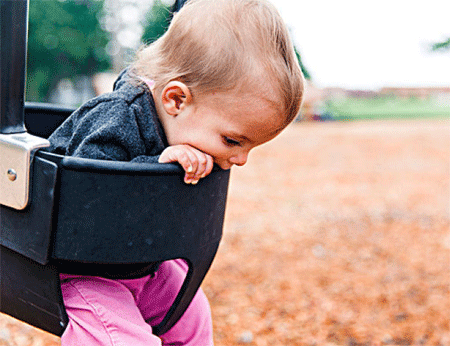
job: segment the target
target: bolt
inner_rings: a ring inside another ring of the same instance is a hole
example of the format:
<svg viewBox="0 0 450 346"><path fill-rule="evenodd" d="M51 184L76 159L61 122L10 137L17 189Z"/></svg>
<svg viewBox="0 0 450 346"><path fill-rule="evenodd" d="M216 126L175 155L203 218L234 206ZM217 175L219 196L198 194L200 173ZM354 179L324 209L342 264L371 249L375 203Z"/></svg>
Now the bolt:
<svg viewBox="0 0 450 346"><path fill-rule="evenodd" d="M7 174L10 181L15 181L17 178L17 174L15 170L13 169L8 169Z"/></svg>

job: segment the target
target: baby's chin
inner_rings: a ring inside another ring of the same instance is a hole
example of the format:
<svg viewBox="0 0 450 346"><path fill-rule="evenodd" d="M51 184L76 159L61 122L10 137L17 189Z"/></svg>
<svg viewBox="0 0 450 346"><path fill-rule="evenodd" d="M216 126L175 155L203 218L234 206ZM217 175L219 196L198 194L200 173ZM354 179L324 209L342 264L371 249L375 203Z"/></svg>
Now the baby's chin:
<svg viewBox="0 0 450 346"><path fill-rule="evenodd" d="M229 170L233 165L233 164L226 162L221 163L217 162L214 163L222 169L225 170Z"/></svg>

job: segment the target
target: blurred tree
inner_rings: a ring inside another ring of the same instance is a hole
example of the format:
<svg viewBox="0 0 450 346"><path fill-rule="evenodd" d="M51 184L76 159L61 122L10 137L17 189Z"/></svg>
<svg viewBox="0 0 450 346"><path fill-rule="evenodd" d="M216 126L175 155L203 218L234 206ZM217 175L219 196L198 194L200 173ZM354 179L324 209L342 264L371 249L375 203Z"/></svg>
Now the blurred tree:
<svg viewBox="0 0 450 346"><path fill-rule="evenodd" d="M156 0L153 5L147 16L146 25L142 36L142 40L145 44L149 44L157 39L165 33L172 18L171 6L165 4L160 0Z"/></svg>
<svg viewBox="0 0 450 346"><path fill-rule="evenodd" d="M449 37L446 41L435 43L432 45L432 49L433 51L442 50L446 50L450 49L450 39Z"/></svg>
<svg viewBox="0 0 450 346"><path fill-rule="evenodd" d="M103 0L48 0L44 1L38 0L31 0L29 8L29 25L27 79L27 100L39 101L43 102L48 101L50 92L57 84L59 80L81 75L90 76L97 72L107 70L110 66L110 58L105 51L105 47L109 39L109 34L103 30L99 22L103 4Z"/></svg>
<svg viewBox="0 0 450 346"><path fill-rule="evenodd" d="M304 76L307 80L311 80L311 76L310 74L304 65L302 61L301 56L296 47L294 47L295 53L299 62L299 64L304 75Z"/></svg>

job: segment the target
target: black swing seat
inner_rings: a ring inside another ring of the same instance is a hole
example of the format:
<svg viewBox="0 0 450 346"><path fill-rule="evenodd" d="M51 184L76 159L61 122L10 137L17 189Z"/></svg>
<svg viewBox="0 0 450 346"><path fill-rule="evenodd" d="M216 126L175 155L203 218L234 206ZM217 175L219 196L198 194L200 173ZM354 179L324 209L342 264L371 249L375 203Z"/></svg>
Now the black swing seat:
<svg viewBox="0 0 450 346"><path fill-rule="evenodd" d="M189 270L182 287L165 318L153 331L158 335L164 334L175 324L185 311L199 287L214 258L221 238L229 176L229 171L217 169L194 186L183 183L183 170L176 164L137 164L66 157L38 150L32 162L29 204L23 211L0 205L0 259L0 311L56 335L62 335L68 321L61 294L59 273L67 273L121 278L153 263L179 258L186 259ZM70 114L71 110L50 105L26 104L25 109L25 124L30 134L46 138Z"/></svg>

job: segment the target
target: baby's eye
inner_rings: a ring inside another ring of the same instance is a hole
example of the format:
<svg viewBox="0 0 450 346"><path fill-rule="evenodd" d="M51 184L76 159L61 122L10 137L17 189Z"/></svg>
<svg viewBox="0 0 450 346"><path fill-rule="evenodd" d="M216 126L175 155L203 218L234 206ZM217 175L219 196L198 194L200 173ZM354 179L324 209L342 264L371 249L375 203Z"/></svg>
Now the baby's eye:
<svg viewBox="0 0 450 346"><path fill-rule="evenodd" d="M226 136L224 136L223 139L225 143L226 144L230 146L239 146L240 144L240 142L231 138L230 138Z"/></svg>

